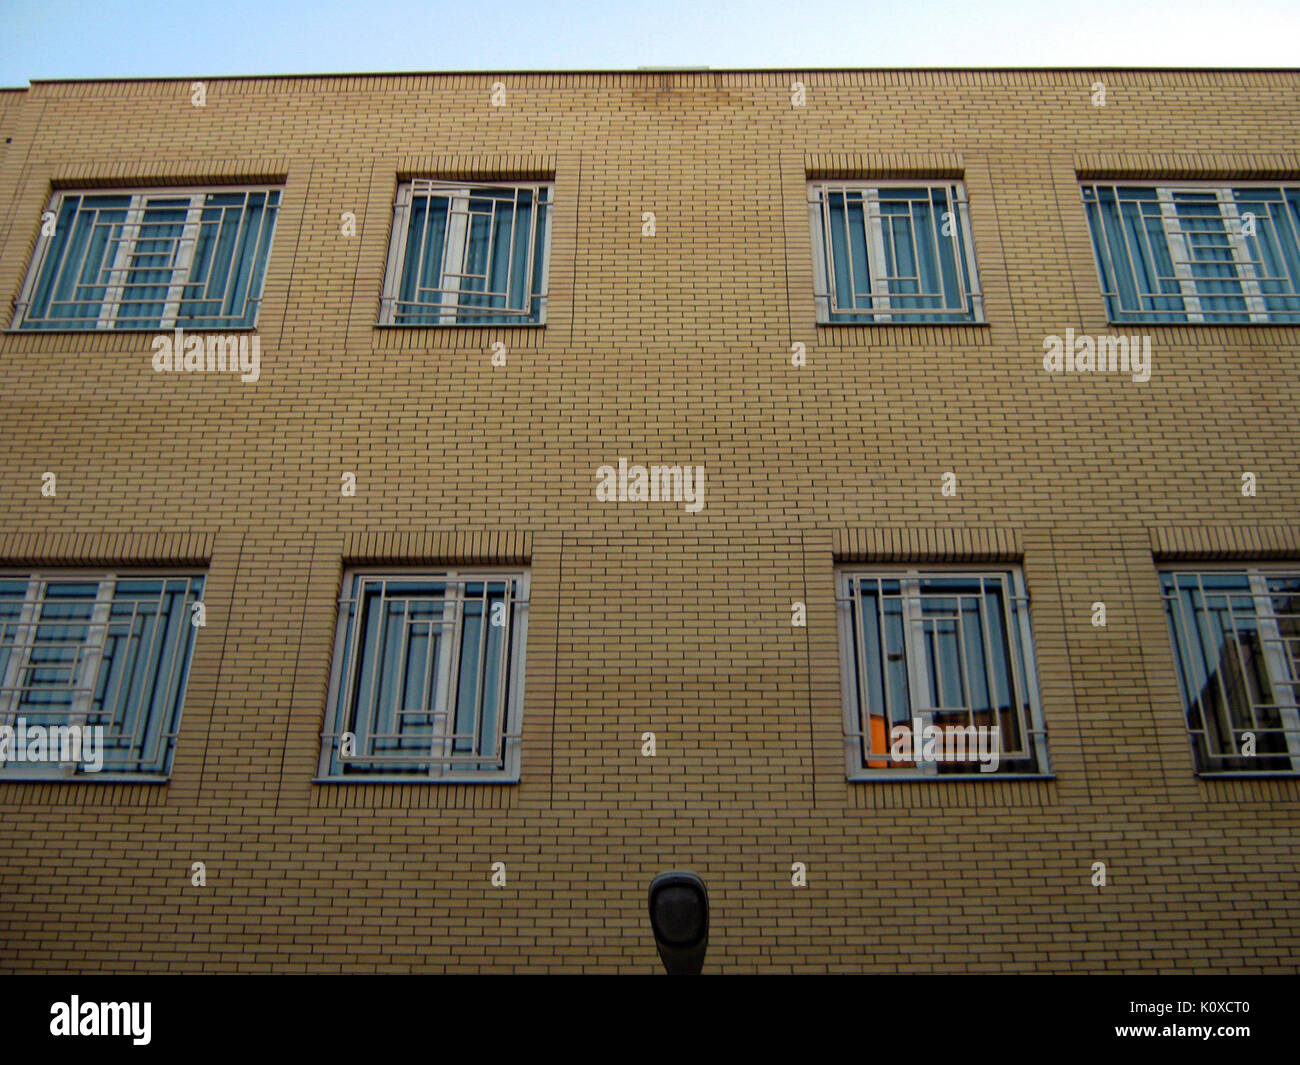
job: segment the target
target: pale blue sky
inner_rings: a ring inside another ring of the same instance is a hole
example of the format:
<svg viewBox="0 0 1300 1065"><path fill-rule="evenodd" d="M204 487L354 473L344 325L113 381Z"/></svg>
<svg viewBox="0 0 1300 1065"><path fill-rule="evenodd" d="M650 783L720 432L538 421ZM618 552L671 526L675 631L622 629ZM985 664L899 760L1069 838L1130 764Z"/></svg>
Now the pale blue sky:
<svg viewBox="0 0 1300 1065"><path fill-rule="evenodd" d="M1028 66L1296 66L1300 29L1299 0L916 0L551 0L351 0L213 0L0 0L0 86L21 86L38 79L401 71L632 68L645 65L733 67Z"/></svg>

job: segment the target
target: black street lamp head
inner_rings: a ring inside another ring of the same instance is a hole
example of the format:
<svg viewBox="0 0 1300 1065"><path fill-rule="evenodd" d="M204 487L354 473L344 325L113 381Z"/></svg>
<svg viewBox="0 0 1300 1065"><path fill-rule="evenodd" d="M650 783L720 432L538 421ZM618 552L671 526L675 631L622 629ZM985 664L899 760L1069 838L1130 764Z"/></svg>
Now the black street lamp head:
<svg viewBox="0 0 1300 1065"><path fill-rule="evenodd" d="M648 900L651 924L659 954L668 973L672 975L698 975L702 969L708 938L709 911L707 891L703 880L696 874L684 871L660 873L650 884Z"/></svg>

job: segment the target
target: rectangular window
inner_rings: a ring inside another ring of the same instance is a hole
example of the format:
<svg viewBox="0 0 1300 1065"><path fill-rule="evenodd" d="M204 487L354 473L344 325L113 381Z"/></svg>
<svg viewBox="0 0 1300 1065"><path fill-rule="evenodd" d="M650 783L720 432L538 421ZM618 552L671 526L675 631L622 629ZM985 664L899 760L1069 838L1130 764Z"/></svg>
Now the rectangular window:
<svg viewBox="0 0 1300 1065"><path fill-rule="evenodd" d="M56 192L40 236L13 322L14 328L28 330L130 330L248 328L255 326L280 198L277 188L203 190L165 189L136 192Z"/></svg>
<svg viewBox="0 0 1300 1065"><path fill-rule="evenodd" d="M989 571L953 567L930 571L911 569L841 569L837 576L849 779L1030 776L1049 773L1034 663L1027 597L1019 570Z"/></svg>
<svg viewBox="0 0 1300 1065"><path fill-rule="evenodd" d="M1177 183L1166 185L1082 185L1082 193L1109 318L1111 322L1188 323L1245 323L1300 322L1300 186L1246 184L1234 186Z"/></svg>
<svg viewBox="0 0 1300 1065"><path fill-rule="evenodd" d="M517 781L529 578L524 572L397 572L351 571L345 575L339 614L327 725L322 738L321 779L454 780Z"/></svg>
<svg viewBox="0 0 1300 1065"><path fill-rule="evenodd" d="M552 185L544 184L463 183L418 179L399 186L379 325L531 325L545 322Z"/></svg>
<svg viewBox="0 0 1300 1065"><path fill-rule="evenodd" d="M818 322L823 324L947 322L983 322L983 308L970 233L966 195L963 183L877 182L873 183L810 183L809 206L814 256L814 278Z"/></svg>
<svg viewBox="0 0 1300 1065"><path fill-rule="evenodd" d="M45 764L11 758L0 770L0 777L85 776L89 779L166 777L170 771L195 635L190 606L201 600L204 578L198 575L99 574L83 575L66 573L0 574L0 725L25 728L75 725L102 729L103 766L88 774L84 764Z"/></svg>
<svg viewBox="0 0 1300 1065"><path fill-rule="evenodd" d="M1297 708L1300 680L1300 566L1279 567L1168 569L1159 574L1197 772L1209 775L1300 774L1300 712Z"/></svg>

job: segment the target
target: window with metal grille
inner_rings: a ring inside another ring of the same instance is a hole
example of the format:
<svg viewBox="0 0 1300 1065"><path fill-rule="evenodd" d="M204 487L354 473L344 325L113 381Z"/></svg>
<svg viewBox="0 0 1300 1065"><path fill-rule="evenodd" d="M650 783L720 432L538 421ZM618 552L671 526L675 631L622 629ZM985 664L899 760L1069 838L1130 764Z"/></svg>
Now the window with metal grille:
<svg viewBox="0 0 1300 1065"><path fill-rule="evenodd" d="M351 571L345 575L339 615L327 726L323 733L320 775L322 779L467 780L517 780L529 577L524 572L391 572Z"/></svg>
<svg viewBox="0 0 1300 1065"><path fill-rule="evenodd" d="M26 330L128 330L252 328L256 321L280 198L279 189L237 189L201 190L167 189L102 193L64 191L56 193L48 209L54 220L52 232L44 224L19 301L12 326Z"/></svg>
<svg viewBox="0 0 1300 1065"><path fill-rule="evenodd" d="M545 323L552 186L548 184L461 183L419 179L399 185L379 325L527 325Z"/></svg>
<svg viewBox="0 0 1300 1065"><path fill-rule="evenodd" d="M1300 566L1279 567L1170 569L1159 574L1196 767L1200 773L1221 775L1300 774Z"/></svg>
<svg viewBox="0 0 1300 1065"><path fill-rule="evenodd" d="M971 240L966 196L963 183L876 182L872 183L810 183L808 200L812 232L817 319L819 323L983 322L983 305Z"/></svg>
<svg viewBox="0 0 1300 1065"><path fill-rule="evenodd" d="M1109 318L1111 322L1234 323L1300 322L1300 186L1237 185L1233 186L1176 183L1165 185L1083 184L1082 193Z"/></svg>
<svg viewBox="0 0 1300 1065"><path fill-rule="evenodd" d="M86 779L166 777L170 771L195 636L190 606L201 600L204 578L195 574L0 574L0 725L77 726L103 729L104 762L101 770ZM0 776L32 777L82 775L82 765L43 767L11 761L0 768Z"/></svg>
<svg viewBox="0 0 1300 1065"><path fill-rule="evenodd" d="M1019 569L993 572L954 568L939 570L843 569L837 574L848 774L851 779L933 778L939 776L1031 776L1050 772L1034 665L1027 596ZM922 758L914 737L930 727L942 738L932 758ZM997 754L997 769L985 772L970 750L981 743ZM910 745L895 746L900 729L913 738Z"/></svg>

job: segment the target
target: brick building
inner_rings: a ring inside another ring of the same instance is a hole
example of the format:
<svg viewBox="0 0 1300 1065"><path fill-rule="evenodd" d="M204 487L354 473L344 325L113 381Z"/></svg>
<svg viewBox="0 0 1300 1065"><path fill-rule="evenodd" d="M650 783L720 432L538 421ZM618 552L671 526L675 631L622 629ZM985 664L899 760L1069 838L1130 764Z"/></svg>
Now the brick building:
<svg viewBox="0 0 1300 1065"><path fill-rule="evenodd" d="M1293 71L877 70L452 74L39 83L0 94L0 278L9 330L0 336L0 725L98 727L101 761L11 756L0 774L3 970L657 971L644 911L650 877L673 867L700 872L712 897L709 971L1296 971L1300 935L1300 732L1296 711L1300 615L1300 296L1300 73ZM939 729L939 755L894 750L899 728ZM941 753L954 729L990 745L980 761Z"/></svg>

